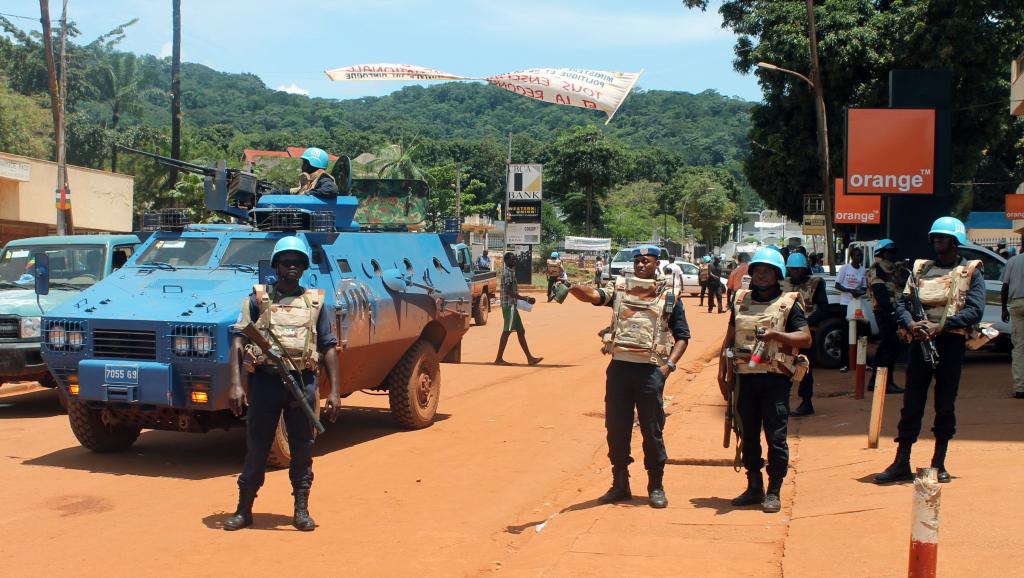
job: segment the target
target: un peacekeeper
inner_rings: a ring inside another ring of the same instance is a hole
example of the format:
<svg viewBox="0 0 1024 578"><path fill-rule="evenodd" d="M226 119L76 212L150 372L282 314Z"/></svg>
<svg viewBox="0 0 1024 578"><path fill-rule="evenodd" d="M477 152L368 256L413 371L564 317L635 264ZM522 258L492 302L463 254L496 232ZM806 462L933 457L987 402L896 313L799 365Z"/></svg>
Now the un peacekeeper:
<svg viewBox="0 0 1024 578"><path fill-rule="evenodd" d="M547 301L550 302L555 298L555 284L561 280L565 274L564 267L557 251L553 251L550 255L546 262L546 273L548 282L547 289Z"/></svg>
<svg viewBox="0 0 1024 578"><path fill-rule="evenodd" d="M986 288L980 261L968 261L958 255L957 246L967 243L966 230L962 222L952 217L941 217L934 222L929 234L936 256L935 260L916 260L913 269L926 319L914 320L908 299L913 281L909 283L895 309L898 322L917 342L933 341L939 357L937 368L933 368L925 358L919 342L910 348L905 392L896 440L898 447L894 462L884 471L875 476L874 480L878 485L914 479L910 464L911 450L920 433L929 387L934 377L935 383L934 399L935 415L933 429L935 444L931 467L937 469L939 483L947 483L952 479L944 465L950 439L954 436L956 423L955 404L966 346L966 337L981 320L985 306Z"/></svg>
<svg viewBox="0 0 1024 578"><path fill-rule="evenodd" d="M798 374L796 351L811 346L812 338L798 293L783 293L780 282L785 274L785 262L780 252L771 248L762 248L754 254L749 267L750 289L737 292L720 358L718 379L722 395L729 402L730 389L736 399L732 400L740 425L740 445L747 478L747 489L730 502L737 507L761 503L764 512L773 513L781 510L780 492L788 467L789 456L787 434L791 380L794 373ZM768 486L766 492L761 471L765 464L761 454L761 427L768 445L767 458ZM758 340L764 347L760 363L750 363ZM738 388L734 388L730 378L735 374L738 379ZM734 357L730 360L726 354L730 348Z"/></svg>
<svg viewBox="0 0 1024 578"><path fill-rule="evenodd" d="M698 281L701 288L699 306L703 306L705 295L708 290L708 285L710 277L710 270L711 258L709 255L705 255L702 259L700 264L698 267ZM713 301L713 297L709 297L709 305Z"/></svg>
<svg viewBox="0 0 1024 578"><path fill-rule="evenodd" d="M786 262L788 277L782 282L782 289L783 293L796 292L800 294L807 323L812 328L817 326L829 305L824 283L822 278L811 276L809 263L805 254L800 251L803 247L792 248ZM802 400L800 405L790 414L794 417L801 417L814 414L814 410L812 401L814 381L812 370L809 366L798 388L798 395ZM813 353L810 349L806 349L801 352L811 358Z"/></svg>
<svg viewBox="0 0 1024 578"><path fill-rule="evenodd" d="M609 456L613 469L612 487L598 499L603 504L632 499L627 466L633 461L630 451L635 406L643 439L644 463L648 473L648 493L650 507L665 508L668 504L663 485L664 464L668 460L662 434L666 418L663 406L663 394L666 381L685 352L690 335L683 305L672 292L671 279L658 274L660 247L644 244L632 250L634 275L618 276L601 290L577 284L569 292L578 299L599 306L613 307L612 324L602 332L603 344L602 352L613 354L606 373L605 418Z"/></svg>
<svg viewBox="0 0 1024 578"><path fill-rule="evenodd" d="M328 152L316 147L309 147L301 154L302 164L299 186L288 189L275 189L269 194L308 194L320 196L339 196L339 189L334 178L327 171L329 160Z"/></svg>
<svg viewBox="0 0 1024 578"><path fill-rule="evenodd" d="M898 394L906 391L895 383L893 370L896 361L902 353L904 343L897 337L896 300L905 287L907 276L906 269L897 265L898 251L895 242L889 239L881 239L875 246L873 263L866 273L867 277L868 292L880 335L880 342L876 350L874 363L875 367L874 375L869 386L869 391L874 389L878 368L883 367L888 369L886 388L886 394Z"/></svg>
<svg viewBox="0 0 1024 578"><path fill-rule="evenodd" d="M239 500L236 512L224 522L224 530L237 530L253 524L252 507L258 491L264 482L267 459L282 412L291 454L289 473L294 499L293 526L302 531L313 531L316 526L308 511L308 498L313 479L312 458L314 426L264 357L237 332L233 343L236 351L245 351L243 358L251 371L247 391L242 386L238 364L232 364L232 388L228 397L232 411L240 417L247 404L247 450L243 470L238 479ZM333 423L336 419L340 405L336 351L337 339L332 329L330 317L323 309L323 289L304 289L299 282L310 261L310 252L305 241L291 235L275 243L272 258L278 281L272 285L257 285L243 303L235 330L239 331L251 322L274 344L287 355L295 376L304 387L307 401L311 406L315 403L316 373L320 361L325 366L331 389L326 405L327 415Z"/></svg>

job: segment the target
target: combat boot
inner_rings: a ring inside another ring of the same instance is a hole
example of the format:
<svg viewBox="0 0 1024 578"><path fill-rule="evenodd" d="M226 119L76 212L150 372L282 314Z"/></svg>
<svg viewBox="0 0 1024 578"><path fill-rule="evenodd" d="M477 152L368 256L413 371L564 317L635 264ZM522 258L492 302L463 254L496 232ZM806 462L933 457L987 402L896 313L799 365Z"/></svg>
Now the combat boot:
<svg viewBox="0 0 1024 578"><path fill-rule="evenodd" d="M931 467L938 470L937 479L939 483L950 483L951 477L946 469L944 464L948 447L949 440L936 440L934 452L931 462Z"/></svg>
<svg viewBox="0 0 1024 578"><path fill-rule="evenodd" d="M766 513L778 513L781 509L781 502L780 495L783 478L770 478L768 488L762 503L762 510Z"/></svg>
<svg viewBox="0 0 1024 578"><path fill-rule="evenodd" d="M313 531L316 526L315 522L310 516L308 510L308 502L309 490L294 491L294 513L292 525L297 529L301 531Z"/></svg>
<svg viewBox="0 0 1024 578"><path fill-rule="evenodd" d="M612 485L606 493L598 498L599 503L612 503L622 501L626 501L632 499L631 490L629 484L629 478L628 469L624 467L621 468L613 467L613 481Z"/></svg>
<svg viewBox="0 0 1024 578"><path fill-rule="evenodd" d="M900 442L898 446L896 456L893 463L882 472L874 475L874 482L880 485L912 480L914 476L911 470L910 463L910 459L912 444L904 442Z"/></svg>
<svg viewBox="0 0 1024 578"><path fill-rule="evenodd" d="M252 507L257 493L255 490L239 489L239 496L238 505L234 514L223 523L223 529L227 531L234 531L252 525L253 521Z"/></svg>
<svg viewBox="0 0 1024 578"><path fill-rule="evenodd" d="M811 399L812 398L803 398L801 403L796 409L792 411L791 415L794 417L802 417L814 414L815 412Z"/></svg>
<svg viewBox="0 0 1024 578"><path fill-rule="evenodd" d="M761 503L765 496L763 478L760 470L756 471L748 471L746 472L747 478L747 489L741 494L730 501L733 506L746 506Z"/></svg>
<svg viewBox="0 0 1024 578"><path fill-rule="evenodd" d="M668 503L663 486L663 470L652 470L648 472L649 481L648 484L649 503L650 507L659 509L667 507Z"/></svg>

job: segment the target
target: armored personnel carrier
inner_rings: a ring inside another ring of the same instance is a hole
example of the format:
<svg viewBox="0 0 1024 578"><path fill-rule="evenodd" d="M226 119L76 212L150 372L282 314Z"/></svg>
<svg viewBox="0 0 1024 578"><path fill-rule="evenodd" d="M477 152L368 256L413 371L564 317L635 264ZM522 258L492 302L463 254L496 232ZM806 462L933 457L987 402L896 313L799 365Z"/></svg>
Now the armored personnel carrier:
<svg viewBox="0 0 1024 578"><path fill-rule="evenodd" d="M453 251L435 234L415 231L425 222L427 185L411 180L350 179L347 158L340 158L334 171L342 196L275 195L251 174L218 166L203 168L158 156L159 161L206 175L206 207L236 222L228 224L190 224L183 210L168 210L146 217L146 226L155 230L120 269L66 303L51 310L42 318L42 355L57 383L68 396L70 427L82 445L98 453L128 449L145 428L199 433L243 424L228 409L230 366L241 362L229 334L246 296L271 273L268 260L275 242L287 234L302 237L312 249L313 259L301 282L304 287L325 289L325 309L332 314L338 345L340 391L344 397L361 389L388 392L393 419L405 428L423 428L432 424L440 398L442 361L459 362L461 340L471 323L471 293ZM284 428L280 426L270 465L287 466L289 455ZM320 372L319 395L330 392L325 372Z"/></svg>

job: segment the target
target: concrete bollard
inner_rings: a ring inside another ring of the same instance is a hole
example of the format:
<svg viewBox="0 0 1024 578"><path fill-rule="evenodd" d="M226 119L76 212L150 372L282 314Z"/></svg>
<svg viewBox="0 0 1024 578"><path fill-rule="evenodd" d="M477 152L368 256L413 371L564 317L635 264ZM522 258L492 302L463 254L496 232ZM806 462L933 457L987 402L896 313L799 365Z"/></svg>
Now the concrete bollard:
<svg viewBox="0 0 1024 578"><path fill-rule="evenodd" d="M871 449L877 449L884 414L884 407L886 391L886 386L888 378L888 368L882 367L878 367L875 376L871 410L870 415L867 447Z"/></svg>
<svg viewBox="0 0 1024 578"><path fill-rule="evenodd" d="M937 479L937 468L919 468L914 483L911 538L908 574L909 578L935 578L936 571L941 489Z"/></svg>
<svg viewBox="0 0 1024 578"><path fill-rule="evenodd" d="M850 318L848 326L848 364L852 367L856 362L857 332L857 322L855 318Z"/></svg>
<svg viewBox="0 0 1024 578"><path fill-rule="evenodd" d="M867 342L867 336L856 339L856 366L855 399L863 399L865 390L866 366Z"/></svg>

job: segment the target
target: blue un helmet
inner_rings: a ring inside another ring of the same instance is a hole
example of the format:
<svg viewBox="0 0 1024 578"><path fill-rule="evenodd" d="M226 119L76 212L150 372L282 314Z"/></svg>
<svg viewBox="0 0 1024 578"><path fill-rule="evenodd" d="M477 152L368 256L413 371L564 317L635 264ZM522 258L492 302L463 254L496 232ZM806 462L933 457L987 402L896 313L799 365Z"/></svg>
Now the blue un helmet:
<svg viewBox="0 0 1024 578"><path fill-rule="evenodd" d="M801 253L791 253L786 261L785 266L788 268L805 268L809 269L809 265L806 256Z"/></svg>
<svg viewBox="0 0 1024 578"><path fill-rule="evenodd" d="M748 266L751 268L758 264L766 264L775 267L778 271L780 280L786 276L786 263L779 251L768 248L763 248L756 251Z"/></svg>
<svg viewBox="0 0 1024 578"><path fill-rule="evenodd" d="M312 167L320 169L326 169L329 164L329 157L327 152L322 149L315 147L308 147L303 153L300 158L308 161Z"/></svg>
<svg viewBox="0 0 1024 578"><path fill-rule="evenodd" d="M958 245L964 245L968 244L965 225L958 218L948 217L941 217L934 222L929 233L929 237L938 234L947 235L953 237L956 241Z"/></svg>
<svg viewBox="0 0 1024 578"><path fill-rule="evenodd" d="M553 251L550 256L550 258L555 259L556 259L559 257L559 253L557 251Z"/></svg>
<svg viewBox="0 0 1024 578"><path fill-rule="evenodd" d="M305 265L308 269L310 262L310 249L303 239L293 236L288 236L277 241L274 247L272 255L271 265L276 267L278 256L282 253L290 251L294 251L302 254L305 258Z"/></svg>
<svg viewBox="0 0 1024 578"><path fill-rule="evenodd" d="M704 263L710 263L712 260L710 256L709 255L705 255L702 259Z"/></svg>
<svg viewBox="0 0 1024 578"><path fill-rule="evenodd" d="M890 239L882 239L876 243L873 253L876 256L880 255L883 252L889 250L896 250L896 246L895 242Z"/></svg>

